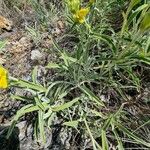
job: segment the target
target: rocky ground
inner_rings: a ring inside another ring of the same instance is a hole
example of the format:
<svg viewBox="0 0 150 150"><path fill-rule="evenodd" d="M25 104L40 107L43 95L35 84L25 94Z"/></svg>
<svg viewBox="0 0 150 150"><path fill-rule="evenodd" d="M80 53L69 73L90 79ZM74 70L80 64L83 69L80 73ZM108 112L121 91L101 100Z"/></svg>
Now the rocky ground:
<svg viewBox="0 0 150 150"><path fill-rule="evenodd" d="M0 52L0 64L4 65L7 70L9 70L9 75L18 78L29 80L31 77L31 73L34 67L38 65L39 71L39 77L42 77L46 72L43 67L45 65L51 60L57 57L51 53L52 41L51 37L55 38L58 41L65 31L65 25L62 18L56 18L55 23L51 24L48 31L43 29L39 34L35 30L36 35L34 37L30 30L30 29L26 27L32 24L36 24L34 19L34 14L30 7L26 7L23 14L18 15L13 18L14 26L11 32L4 31L0 36L0 40L6 40L6 44L4 48ZM1 90L0 93L0 150L62 150L68 150L85 149L90 150L92 146L87 137L83 138L82 143L84 141L82 149L77 146L75 147L72 145L78 145L78 143L75 144L70 142L73 138L77 140L77 142L81 142L80 139L81 137L73 137L74 135L78 136L78 134L75 134L73 129L66 129L59 126L61 120L56 117L55 122L56 126L51 130L47 130L47 142L44 146L40 144L42 142L36 142L33 137L33 129L32 122L29 121L36 116L26 116L17 124L15 129L11 137L7 140L5 136L7 133L10 122L12 117L16 112L23 104L19 101L15 101L10 98L11 94L15 93L18 95L24 95L24 91L20 89L9 89L7 90ZM139 98L137 96L137 102L140 98L140 100L146 101L150 97L149 92L150 82L148 80L143 87L144 92L139 95ZM142 105L138 106L132 106L139 109L134 113L140 112L138 113L149 115L149 106L142 107ZM67 41L63 42L63 46L71 47L70 46ZM105 95L99 96L105 99ZM135 108L130 112L133 113ZM143 73L144 75L149 73Z"/></svg>
<svg viewBox="0 0 150 150"><path fill-rule="evenodd" d="M13 21L13 28L11 32L4 31L0 36L0 40L6 41L5 47L1 49L0 54L0 62L9 72L9 76L11 76L28 80L30 79L31 72L34 66L38 66L40 71L39 72L39 76L42 76L44 71L42 66L47 64L48 60L55 59L55 55L54 57L50 50L52 46L52 42L51 38L52 36L56 38L63 34L64 30L64 24L61 18L57 18L55 24L51 27L51 31L44 31L38 34L40 39L35 39L26 28L27 25L36 23L31 21L32 19L28 16L34 16L33 12L29 8L25 10L27 15L23 16L17 16L20 18L11 18ZM56 131L47 131L47 142L44 146L39 143L34 141L33 136L33 129L32 124L28 123L28 119L24 119L19 123L17 125L11 137L7 141L6 136L8 129L10 125L11 118L22 105L20 101L14 101L9 97L13 93L23 95L23 91L19 89L10 89L6 90L1 90L0 93L0 150L18 150L16 149L24 150L30 150L45 149L43 150L52 149L64 149L61 143L61 139L63 143L67 138L65 134L65 136L61 138L57 137ZM55 134L55 142L52 143L52 134Z"/></svg>

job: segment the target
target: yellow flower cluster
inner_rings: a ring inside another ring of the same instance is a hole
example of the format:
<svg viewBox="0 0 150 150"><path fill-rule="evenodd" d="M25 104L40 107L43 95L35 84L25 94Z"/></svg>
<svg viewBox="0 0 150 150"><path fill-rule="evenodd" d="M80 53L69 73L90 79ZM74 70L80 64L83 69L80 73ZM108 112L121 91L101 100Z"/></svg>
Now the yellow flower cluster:
<svg viewBox="0 0 150 150"><path fill-rule="evenodd" d="M85 22L85 19L88 14L90 10L90 8L89 7L81 8L80 7L81 4L79 3L81 3L80 0L68 0L68 5L73 15L73 17L75 21L75 22L80 23L81 23L81 24ZM89 0L89 3L90 5L94 3L96 1L94 0Z"/></svg>
<svg viewBox="0 0 150 150"><path fill-rule="evenodd" d="M82 24L83 23L84 23L86 15L89 13L89 8L81 8L80 10L76 11L76 12L73 16L76 22L78 22Z"/></svg>
<svg viewBox="0 0 150 150"><path fill-rule="evenodd" d="M8 82L7 77L8 73L7 70L0 66L0 88L3 89L7 88L8 86Z"/></svg>

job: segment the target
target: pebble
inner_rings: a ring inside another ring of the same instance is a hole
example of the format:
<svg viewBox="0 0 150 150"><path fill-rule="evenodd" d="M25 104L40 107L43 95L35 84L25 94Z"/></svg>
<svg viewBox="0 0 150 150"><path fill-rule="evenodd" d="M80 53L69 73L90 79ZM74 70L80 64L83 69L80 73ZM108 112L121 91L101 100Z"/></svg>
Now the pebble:
<svg viewBox="0 0 150 150"><path fill-rule="evenodd" d="M31 53L31 60L36 61L41 60L45 57L44 56L39 50L35 49L36 50L32 50Z"/></svg>

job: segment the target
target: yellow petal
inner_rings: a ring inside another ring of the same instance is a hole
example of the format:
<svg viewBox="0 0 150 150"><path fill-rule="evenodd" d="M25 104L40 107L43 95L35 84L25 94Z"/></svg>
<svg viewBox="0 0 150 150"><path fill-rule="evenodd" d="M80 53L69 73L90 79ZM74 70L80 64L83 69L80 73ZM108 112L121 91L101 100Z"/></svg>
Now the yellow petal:
<svg viewBox="0 0 150 150"><path fill-rule="evenodd" d="M8 87L8 83L7 76L8 73L7 70L0 66L0 88L4 88L3 89Z"/></svg>
<svg viewBox="0 0 150 150"><path fill-rule="evenodd" d="M74 16L75 20L80 23L83 23L85 20L86 15L89 13L89 8L80 8L82 9L78 10Z"/></svg>

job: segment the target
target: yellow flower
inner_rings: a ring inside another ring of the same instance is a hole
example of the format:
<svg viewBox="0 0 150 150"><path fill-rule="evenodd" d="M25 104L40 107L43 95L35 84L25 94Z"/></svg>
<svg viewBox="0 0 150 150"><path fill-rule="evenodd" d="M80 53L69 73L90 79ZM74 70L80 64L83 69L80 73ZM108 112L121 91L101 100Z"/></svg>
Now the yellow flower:
<svg viewBox="0 0 150 150"><path fill-rule="evenodd" d="M73 16L76 22L78 22L82 24L83 23L84 23L86 15L89 13L89 8L82 8L76 12Z"/></svg>
<svg viewBox="0 0 150 150"><path fill-rule="evenodd" d="M7 70L6 70L2 67L0 65L0 88L3 89L7 88L8 86L8 82L7 77L8 73Z"/></svg>

